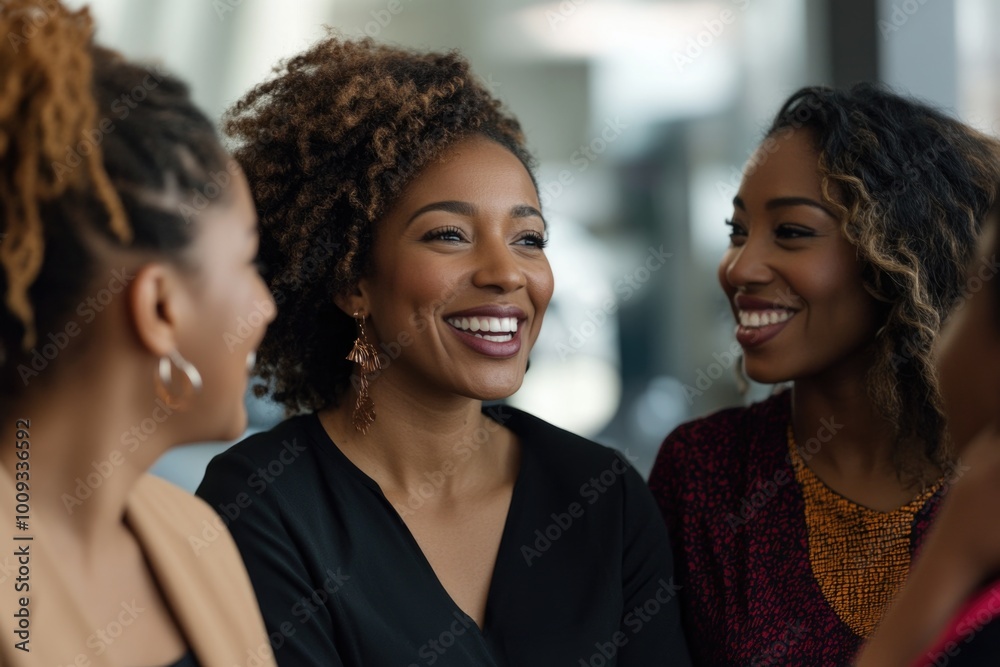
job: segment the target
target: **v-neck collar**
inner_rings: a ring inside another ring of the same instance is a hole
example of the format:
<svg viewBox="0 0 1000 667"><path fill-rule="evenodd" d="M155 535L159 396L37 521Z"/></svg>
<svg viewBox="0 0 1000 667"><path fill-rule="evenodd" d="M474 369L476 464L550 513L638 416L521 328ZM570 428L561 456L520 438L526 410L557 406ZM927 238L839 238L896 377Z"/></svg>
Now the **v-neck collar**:
<svg viewBox="0 0 1000 667"><path fill-rule="evenodd" d="M397 526L411 546L414 556L433 582L443 601L459 619L467 622L492 656L494 649L489 642L492 613L497 594L497 572L504 564L504 554L512 553L510 544L513 539L514 522L523 508L523 499L528 467L526 461L530 453L521 434L517 428L519 411L503 405L513 416L502 425L510 430L517 438L520 449L520 458L508 508L489 585L482 628L458 605L446 589L404 520L386 496L377 482L350 460L332 439L324 427L317 413L306 415L310 429L322 451L326 451L356 479L375 493L391 519ZM488 414L489 407L484 406L482 412Z"/></svg>

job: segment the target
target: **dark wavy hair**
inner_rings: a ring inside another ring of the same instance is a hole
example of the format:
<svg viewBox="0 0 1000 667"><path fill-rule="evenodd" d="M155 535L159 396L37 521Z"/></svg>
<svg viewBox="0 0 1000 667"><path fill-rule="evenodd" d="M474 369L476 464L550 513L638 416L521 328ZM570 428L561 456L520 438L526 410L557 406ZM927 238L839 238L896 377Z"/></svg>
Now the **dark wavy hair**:
<svg viewBox="0 0 1000 667"><path fill-rule="evenodd" d="M53 0L5 0L0 8L0 34L8 36L0 53L0 289L0 398L21 394L29 383L16 370L66 328L78 317L75 308L109 267L104 266L99 249L109 247L142 250L190 268L184 252L194 235L192 216L203 206L196 198L214 187L213 178L231 163L210 121L192 104L186 85L154 68L134 64L92 42L93 24L86 8L73 12Z"/></svg>
<svg viewBox="0 0 1000 667"><path fill-rule="evenodd" d="M257 371L267 384L254 387L259 397L269 391L289 412L316 411L336 404L348 385L353 363L344 360L356 336L355 322L335 305L333 297L354 287L370 266L373 237L379 222L415 175L449 146L471 135L483 135L511 151L532 174L534 163L526 148L520 126L472 73L469 64L458 52L424 53L381 45L370 39L353 41L331 36L276 68L276 76L252 89L224 117L224 131L237 142L234 152L248 179L258 210L261 237L260 254L264 276L280 308L258 351Z"/></svg>
<svg viewBox="0 0 1000 667"><path fill-rule="evenodd" d="M875 341L876 359L866 378L870 397L881 413L896 427L895 461L901 476L922 480L926 461L942 467L951 457L931 353L944 320L965 292L967 265L973 255L982 222L996 200L1000 178L1000 143L934 108L872 84L860 84L844 91L812 86L795 92L779 110L768 132L768 137L800 128L807 131L818 151L824 201L840 214L847 239L856 246L866 290L885 306L887 315Z"/></svg>

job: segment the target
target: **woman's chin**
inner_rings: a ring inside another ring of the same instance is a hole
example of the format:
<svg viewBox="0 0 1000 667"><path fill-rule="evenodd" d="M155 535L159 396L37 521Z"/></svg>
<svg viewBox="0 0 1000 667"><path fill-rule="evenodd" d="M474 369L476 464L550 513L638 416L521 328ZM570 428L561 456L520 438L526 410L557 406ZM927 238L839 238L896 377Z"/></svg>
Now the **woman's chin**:
<svg viewBox="0 0 1000 667"><path fill-rule="evenodd" d="M469 395L472 398L483 401L500 401L508 398L519 390L523 382L523 374L522 376L508 382L496 382L484 383L479 386L475 387Z"/></svg>
<svg viewBox="0 0 1000 667"><path fill-rule="evenodd" d="M744 371L747 378L758 384L778 384L791 381L787 373L782 373L777 369L765 367L756 367L750 364L746 364Z"/></svg>

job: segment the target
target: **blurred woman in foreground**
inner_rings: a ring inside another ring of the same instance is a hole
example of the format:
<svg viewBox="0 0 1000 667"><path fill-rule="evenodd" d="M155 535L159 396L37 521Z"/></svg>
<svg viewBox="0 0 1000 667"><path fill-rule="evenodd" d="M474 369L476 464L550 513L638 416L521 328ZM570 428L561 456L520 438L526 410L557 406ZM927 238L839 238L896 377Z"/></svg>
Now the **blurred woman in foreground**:
<svg viewBox="0 0 1000 667"><path fill-rule="evenodd" d="M0 434L0 525L7 540L0 608L0 663L7 665L154 665L230 667L235 664L273 665L269 644L244 567L230 538L205 503L146 472L167 449L178 443L238 438L247 424L243 404L248 364L263 333L262 329L227 348L223 337L256 307L273 317L273 303L254 266L257 242L256 217L245 179L222 148L209 121L192 105L185 85L155 69L136 65L91 42L93 27L86 8L73 13L54 1L9 0L0 4L0 73Z"/></svg>

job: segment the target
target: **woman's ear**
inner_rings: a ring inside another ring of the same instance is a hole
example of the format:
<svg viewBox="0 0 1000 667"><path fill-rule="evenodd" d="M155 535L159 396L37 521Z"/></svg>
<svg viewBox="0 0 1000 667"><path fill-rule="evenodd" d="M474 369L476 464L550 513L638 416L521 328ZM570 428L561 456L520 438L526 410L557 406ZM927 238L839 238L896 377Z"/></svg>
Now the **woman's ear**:
<svg viewBox="0 0 1000 667"><path fill-rule="evenodd" d="M361 279L355 286L343 292L337 294L334 298L335 304L347 315L353 317L355 313L362 313L366 315L370 313L367 284L365 279Z"/></svg>
<svg viewBox="0 0 1000 667"><path fill-rule="evenodd" d="M127 308L131 323L140 342L153 356L161 357L176 349L178 337L177 329L180 324L184 309L182 292L179 288L177 277L168 267L162 264L148 264L137 270L126 292Z"/></svg>

